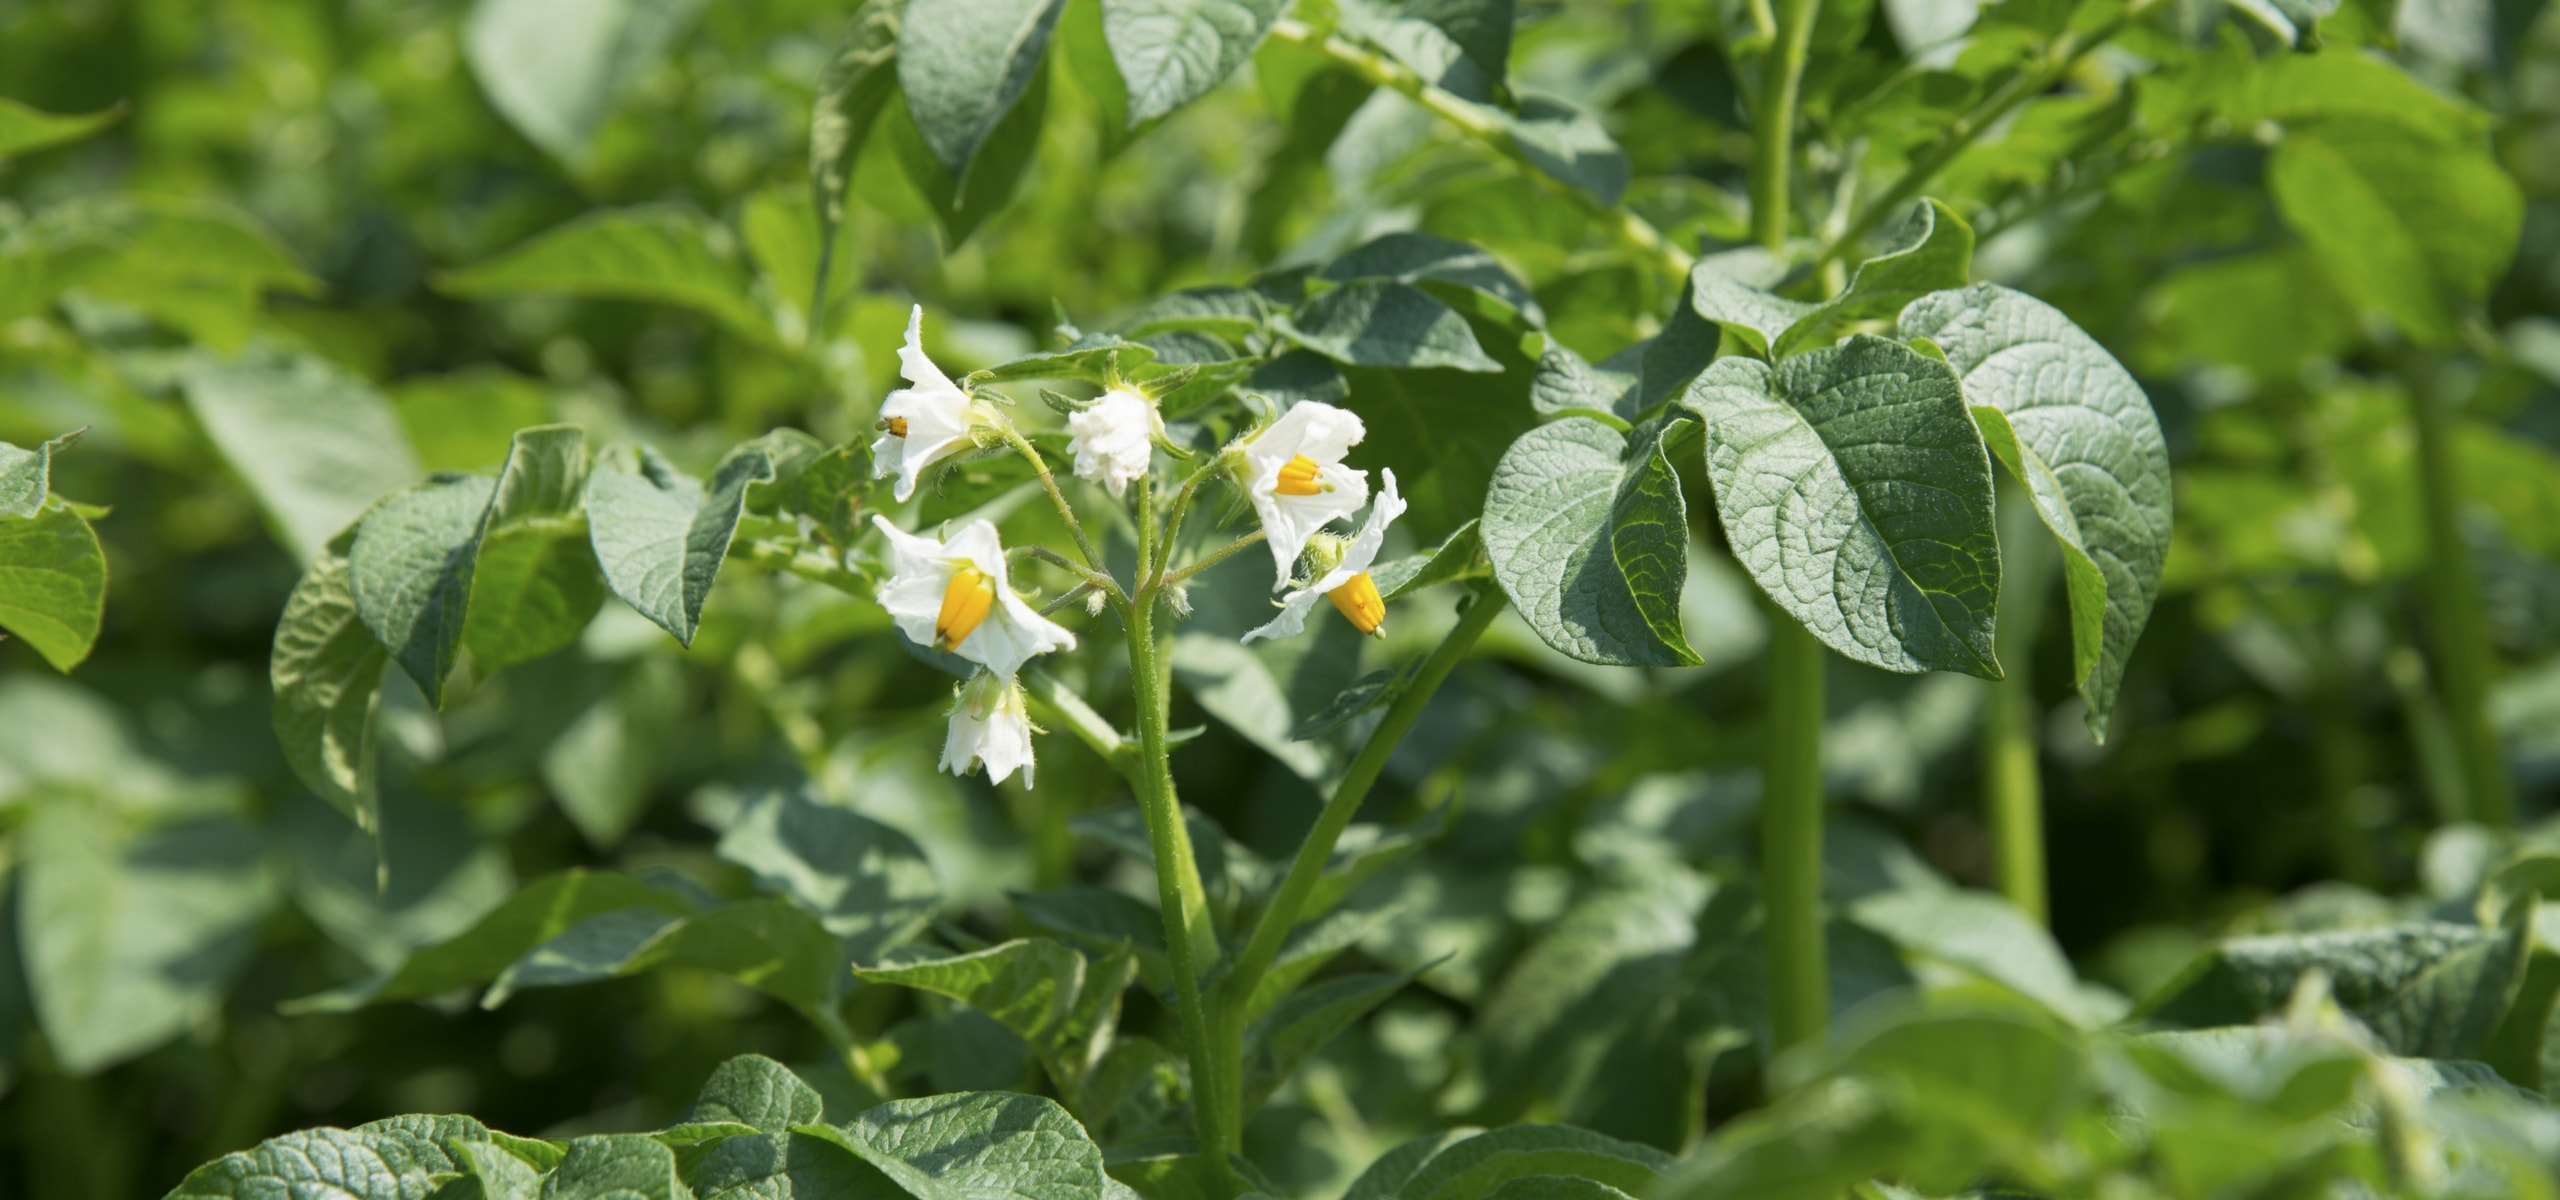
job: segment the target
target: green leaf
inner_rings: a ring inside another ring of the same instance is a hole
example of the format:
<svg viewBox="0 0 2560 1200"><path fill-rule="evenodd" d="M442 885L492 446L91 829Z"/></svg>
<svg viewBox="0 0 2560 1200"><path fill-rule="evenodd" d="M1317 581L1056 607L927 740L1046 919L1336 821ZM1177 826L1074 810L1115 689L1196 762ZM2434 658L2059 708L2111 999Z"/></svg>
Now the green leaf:
<svg viewBox="0 0 2560 1200"><path fill-rule="evenodd" d="M1489 99L1503 94L1515 20L1513 0L1343 0L1341 7L1344 30L1381 45L1404 64L1440 86L1471 99Z"/></svg>
<svg viewBox="0 0 2560 1200"><path fill-rule="evenodd" d="M1954 967L1998 983L2083 1028L2099 1028L2121 1017L2121 1006L2093 1002L2084 992L2067 959L2044 927L2003 898L1992 893L1948 888L1913 888L1879 893L1858 901L1850 912L1857 923L1888 938L1906 957Z"/></svg>
<svg viewBox="0 0 2560 1200"><path fill-rule="evenodd" d="M779 345L779 337L764 307L754 298L750 273L728 230L690 207L672 203L596 211L536 236L488 261L436 276L438 289L465 298L532 293L646 301L692 309L760 345Z"/></svg>
<svg viewBox="0 0 2560 1200"><path fill-rule="evenodd" d="M606 591L587 531L579 521L533 521L497 526L481 538L462 637L479 670L489 672L549 655L575 642L601 606Z"/></svg>
<svg viewBox="0 0 2560 1200"><path fill-rule="evenodd" d="M1032 87L1065 0L974 0L970 3L910 4L897 38L895 68L908 110L926 145L952 179L965 186L982 148L991 140L999 124Z"/></svg>
<svg viewBox="0 0 2560 1200"><path fill-rule="evenodd" d="M1812 351L1770 365L1742 357L1719 360L1691 386L1684 399L1705 424L1707 469L1729 545L1767 595L1832 649L1856 661L1902 672L1948 669L1998 679L1991 629L2000 571L1989 459L1950 366L1890 340L1859 334L1836 347Z"/></svg>
<svg viewBox="0 0 2560 1200"><path fill-rule="evenodd" d="M2040 516L2062 546L2073 630L2075 684L2088 704L2087 727L2102 740L2125 667L2156 600L2172 533L2172 490L2166 443L2146 395L2128 372L2061 312L2025 294L1988 284L1921 298L1903 312L1899 329L1904 336L1927 338L1946 353L1991 453L2027 488Z"/></svg>
<svg viewBox="0 0 2560 1200"><path fill-rule="evenodd" d="M613 593L689 647L702 611L742 515L749 486L774 479L774 463L764 449L743 445L721 459L708 487L679 472L652 449L642 448L638 472L607 465L590 476L584 499L595 556Z"/></svg>
<svg viewBox="0 0 2560 1200"><path fill-rule="evenodd" d="M1123 949L1136 955L1143 977L1151 988L1168 989L1173 985L1161 918L1155 907L1124 893L1091 886L1073 886L1039 892L1011 894L1016 913L1038 928L1065 938L1099 955Z"/></svg>
<svg viewBox="0 0 2560 1200"><path fill-rule="evenodd" d="M979 1200L1000 1195L1033 1200L1108 1200L1101 1152L1065 1109L1047 1098L1000 1092L961 1092L920 1099L893 1101L868 1109L842 1127L804 1126L800 1131L832 1141L866 1160L917 1200Z"/></svg>
<svg viewBox="0 0 2560 1200"><path fill-rule="evenodd" d="M1925 1102L1911 1106L1909 1120L1928 1129L1924 1152L1900 1171L1932 1194L1961 1188L1979 1179L1982 1167L2005 1147L2045 1143L2059 1134L2068 1119L2095 1098L2098 1071L2084 1045L2046 1023L2000 1011L1924 1013L1863 1030L1847 1041L1840 1070L1867 1078L1892 1081Z"/></svg>
<svg viewBox="0 0 2560 1200"><path fill-rule="evenodd" d="M464 1176L479 1185L478 1200L538 1200L541 1183L540 1173L533 1165L492 1143L458 1141L449 1148Z"/></svg>
<svg viewBox="0 0 2560 1200"><path fill-rule="evenodd" d="M1556 650L1583 661L1612 665L1679 666L1697 663L1680 629L1679 594L1686 577L1686 509L1678 478L1663 452L1663 442L1678 423L1655 423L1632 438L1592 418L1570 417L1531 430L1512 444L1495 469L1482 516L1481 537L1495 577L1533 630Z"/></svg>
<svg viewBox="0 0 2560 1200"><path fill-rule="evenodd" d="M1248 1021L1256 1020L1293 994L1327 964L1358 943L1395 911L1392 904L1376 908L1333 911L1304 915L1246 1001L1243 1012ZM1380 850L1363 864L1382 869L1403 858L1410 849L1419 849L1418 842L1410 847L1382 845L1374 826L1353 826L1352 831L1372 834L1368 844ZM1326 899L1338 905L1339 895ZM1345 858L1344 852L1337 851L1336 859Z"/></svg>
<svg viewBox="0 0 2560 1200"><path fill-rule="evenodd" d="M1278 1001L1247 1030L1244 1038L1245 1112L1251 1115L1314 1054L1410 983L1412 975L1400 973L1364 973L1327 980Z"/></svg>
<svg viewBox="0 0 2560 1200"><path fill-rule="evenodd" d="M12 99L0 97L0 162L36 151L86 138L121 118L126 110L122 103L93 113L64 115L44 112Z"/></svg>
<svg viewBox="0 0 2560 1200"><path fill-rule="evenodd" d="M864 0L847 23L835 53L821 77L810 125L810 174L813 203L818 217L820 254L811 304L813 326L823 304L837 233L846 215L846 200L855 162L897 87L895 59L900 23L896 0Z"/></svg>
<svg viewBox="0 0 2560 1200"><path fill-rule="evenodd" d="M783 1132L751 1137L732 1137L710 1146L685 1170L694 1200L896 1200L902 1194L884 1175L837 1143L811 1134Z"/></svg>
<svg viewBox="0 0 2560 1200"><path fill-rule="evenodd" d="M593 915L636 908L677 915L693 910L690 902L625 875L574 869L526 885L460 935L415 952L393 970L352 985L290 1002L285 1009L292 1012L345 1012L373 1003L430 997L491 981L531 950Z"/></svg>
<svg viewBox="0 0 2560 1200"><path fill-rule="evenodd" d="M1370 573L1383 598L1391 600L1424 588L1488 576L1489 570L1484 553L1479 520L1469 520L1435 546L1415 554L1374 566Z"/></svg>
<svg viewBox="0 0 2560 1200"><path fill-rule="evenodd" d="M1491 115L1507 127L1514 145L1528 161L1549 175L1590 195L1603 206L1616 207L1632 180L1632 165L1628 156L1594 115L1565 101L1543 96L1523 95L1516 113L1495 109Z"/></svg>
<svg viewBox="0 0 2560 1200"><path fill-rule="evenodd" d="M1211 91L1241 66L1286 5L1286 0L1101 0L1104 33L1129 94L1128 127L1160 117Z"/></svg>
<svg viewBox="0 0 2560 1200"><path fill-rule="evenodd" d="M1499 372L1502 366L1484 353L1467 321L1444 303L1412 285L1386 280L1365 280L1340 286L1312 298L1279 323L1281 331L1294 341L1342 363L1402 368L1447 367L1470 372Z"/></svg>
<svg viewBox="0 0 2560 1200"><path fill-rule="evenodd" d="M274 897L255 831L229 819L207 819L167 825L136 836L124 834L104 811L69 801L40 804L22 833L17 932L29 996L55 1062L67 1073L84 1076L139 1054L219 1014L229 977L245 965Z"/></svg>
<svg viewBox="0 0 2560 1200"><path fill-rule="evenodd" d="M594 137L618 101L661 61L703 4L697 0L477 0L462 27L464 55L494 108L529 141L573 168L586 164Z"/></svg>
<svg viewBox="0 0 2560 1200"><path fill-rule="evenodd" d="M948 246L959 246L983 222L1007 204L1037 150L1048 104L1049 79L1046 71L1035 71L1022 95L986 137L965 175L954 176L928 143L910 109L910 97L902 94L884 117L889 143L903 172L942 225Z"/></svg>
<svg viewBox="0 0 2560 1200"><path fill-rule="evenodd" d="M1636 1196L1648 1193L1657 1179L1674 1165L1671 1157L1655 1149L1566 1125L1523 1124L1501 1128L1456 1141L1431 1156L1394 1192L1398 1200L1481 1200L1512 1180L1541 1175L1561 1175L1593 1180Z"/></svg>
<svg viewBox="0 0 2560 1200"><path fill-rule="evenodd" d="M1686 307L1698 316L1732 333L1756 356L1772 358L1771 347L1781 341L1788 330L1811 317L1822 307L1818 304L1779 297L1762 288L1776 283L1785 266L1764 251L1755 248L1704 256L1691 270Z"/></svg>
<svg viewBox="0 0 2560 1200"><path fill-rule="evenodd" d="M75 442L88 431L84 427L48 440L30 451L0 441L0 520L33 518L43 508L49 495L51 458L54 454Z"/></svg>
<svg viewBox="0 0 2560 1200"><path fill-rule="evenodd" d="M1596 367L1562 344L1550 344L1541 356L1531 387L1531 402L1541 416L1565 415L1580 412L1611 415L1623 421L1637 417L1635 379L1625 374Z"/></svg>
<svg viewBox="0 0 2560 1200"><path fill-rule="evenodd" d="M787 897L813 913L830 932L847 940L856 961L871 960L922 931L943 899L941 889L921 850L904 834L843 807L822 803L801 790L772 792L749 806L719 840L719 855L753 872L761 889Z"/></svg>
<svg viewBox="0 0 2560 1200"><path fill-rule="evenodd" d="M101 631L109 569L104 553L89 523L72 507L56 500L29 517L0 516L0 627L28 643L56 670L67 672L87 657Z"/></svg>
<svg viewBox="0 0 2560 1200"><path fill-rule="evenodd" d="M442 1148L411 1139L332 1128L314 1128L271 1138L253 1148L228 1154L191 1172L165 1200L273 1200L278 1197L347 1197L353 1200L428 1200L457 1165L453 1156Z"/></svg>
<svg viewBox="0 0 2560 1200"><path fill-rule="evenodd" d="M68 289L133 307L216 351L236 350L254 332L267 291L315 294L319 286L272 234L246 215L213 200L107 194L87 197L48 208L0 244L0 320L42 312Z"/></svg>
<svg viewBox="0 0 2560 1200"><path fill-rule="evenodd" d="M737 1122L767 1133L781 1133L796 1125L819 1121L824 1103L819 1093L784 1065L761 1055L747 1054L730 1058L712 1072L683 1120L690 1123L720 1121Z"/></svg>
<svg viewBox="0 0 2560 1200"><path fill-rule="evenodd" d="M1254 289L1228 286L1213 286L1176 290L1145 303L1114 322L1120 335L1134 339L1172 331L1200 332L1237 340L1259 333L1268 325L1271 314L1269 300Z"/></svg>
<svg viewBox="0 0 2560 1200"><path fill-rule="evenodd" d="M1653 1195L1665 1200L1711 1200L1746 1196L1756 1200L1832 1200L1869 1179L1891 1174L1919 1143L1914 1131L1872 1088L1854 1080L1832 1079L1801 1090L1723 1127Z"/></svg>
<svg viewBox="0 0 2560 1200"><path fill-rule="evenodd" d="M874 967L855 966L854 974L865 982L896 985L939 994L967 1004L1023 1038L1062 1088L1072 1090L1106 1046L1119 995L1131 978L1127 959L1090 966L1083 954L1049 939L1020 939L955 957Z"/></svg>
<svg viewBox="0 0 2560 1200"><path fill-rule="evenodd" d="M301 782L370 834L379 832L374 716L379 704L380 684L391 657L358 616L348 554L356 533L350 528L313 560L287 600L277 626L270 659L271 723L289 764Z"/></svg>
<svg viewBox="0 0 2560 1200"><path fill-rule="evenodd" d="M2413 339L2442 345L2456 336L2458 321L2505 271L2517 248L2524 208L2521 191L2483 146L2436 144L2379 124L2328 123L2289 132L2268 161L2267 184L2285 218L2360 307L2389 315Z"/></svg>
<svg viewBox="0 0 2560 1200"><path fill-rule="evenodd" d="M1318 277L1343 284L1366 279L1383 279L1410 284L1441 282L1477 291L1496 299L1534 325L1543 325L1546 318L1530 289L1486 250L1468 243L1421 232L1399 232L1382 235L1329 261Z"/></svg>
<svg viewBox="0 0 2560 1200"><path fill-rule="evenodd" d="M479 472L499 468L510 454L514 432L552 421L550 393L543 383L498 367L481 366L439 375L410 377L393 386L391 395L400 423L422 466L429 471Z"/></svg>
<svg viewBox="0 0 2560 1200"><path fill-rule="evenodd" d="M1830 342L1843 325L1852 322L1893 316L1924 295L1966 286L1975 239L1971 227L1951 210L1932 198L1917 205L1897 240L1898 249L1861 263L1847 288L1836 298L1820 305L1780 333L1769 351L1779 358Z"/></svg>
<svg viewBox="0 0 2560 1200"><path fill-rule="evenodd" d="M541 1200L692 1200L693 1194L677 1177L675 1154L670 1148L644 1134L609 1134L570 1139L564 1158L543 1181Z"/></svg>
<svg viewBox="0 0 2560 1200"><path fill-rule="evenodd" d="M483 1008L496 1008L527 988L576 986L631 976L663 966L687 967L722 974L786 1002L822 1028L833 1028L848 961L842 944L799 907L779 898L758 898L694 912L688 904L675 909L627 908L593 914L525 952L496 976L482 1000Z"/></svg>
<svg viewBox="0 0 2560 1200"><path fill-rule="evenodd" d="M1497 1092L1533 1090L1542 1097L1576 1098L1593 1087L1608 1088L1607 1054L1681 986L1680 970L1696 940L1696 924L1709 892L1694 873L1664 869L1608 882L1584 896L1538 936L1514 962L1477 1011L1488 1088Z"/></svg>
<svg viewBox="0 0 2560 1200"><path fill-rule="evenodd" d="M2208 951L2142 1003L2133 1015L2191 1027L2243 1024L2282 1010L2302 975L2316 969L2328 975L2336 1002L2365 1022L2391 1053L2430 1058L2476 1058L2516 994L2523 978L2530 939L2529 918L2520 908L2505 927L2494 929L2444 923L2418 923L2330 933L2229 939Z"/></svg>
<svg viewBox="0 0 2560 1200"><path fill-rule="evenodd" d="M1629 1194L1614 1187L1594 1180L1571 1176L1551 1175L1530 1175L1510 1180L1490 1193L1488 1200L1616 1200Z"/></svg>
<svg viewBox="0 0 2560 1200"><path fill-rule="evenodd" d="M206 360L184 376L189 405L214 445L255 494L295 561L308 563L382 495L419 478L420 471L389 402L368 384L316 358L255 352L230 361Z"/></svg>
<svg viewBox="0 0 2560 1200"><path fill-rule="evenodd" d="M441 707L444 681L454 666L462 640L479 546L494 492L489 479L468 478L418 485L383 499L358 523L347 561L357 614L434 706Z"/></svg>
<svg viewBox="0 0 2560 1200"><path fill-rule="evenodd" d="M1425 1134L1403 1143L1379 1156L1349 1186L1340 1200L1392 1200L1421 1167L1445 1148L1482 1132L1474 1129L1457 1129Z"/></svg>

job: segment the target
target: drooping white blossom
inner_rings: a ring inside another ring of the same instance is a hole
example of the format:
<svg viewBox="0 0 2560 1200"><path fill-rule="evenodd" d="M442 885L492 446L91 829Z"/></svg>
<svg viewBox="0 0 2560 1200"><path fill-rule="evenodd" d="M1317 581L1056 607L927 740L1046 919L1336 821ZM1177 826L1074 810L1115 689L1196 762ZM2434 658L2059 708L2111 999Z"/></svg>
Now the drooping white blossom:
<svg viewBox="0 0 2560 1200"><path fill-rule="evenodd" d="M1154 438L1164 433L1163 421L1153 402L1137 390L1123 386L1112 388L1088 408L1067 415L1076 476L1105 485L1115 498L1123 496L1128 485L1146 474L1151 461Z"/></svg>
<svg viewBox="0 0 2560 1200"><path fill-rule="evenodd" d="M980 670L963 684L949 713L948 732L939 768L954 775L964 775L974 766L983 766L990 783L1001 783L1018 769L1027 789L1033 785L1035 763L1031 737L1036 730L1028 718L1025 694L1016 677Z"/></svg>
<svg viewBox="0 0 2560 1200"><path fill-rule="evenodd" d="M974 429L1000 419L953 382L926 354L921 343L921 305L914 307L900 353L901 373L912 386L890 392L881 406L882 435L873 443L875 477L897 476L894 492L897 501L909 500L922 473L935 463L975 446Z"/></svg>
<svg viewBox="0 0 2560 1200"><path fill-rule="evenodd" d="M1242 447L1247 466L1247 494L1259 517L1275 561L1278 586L1286 586L1310 538L1330 522L1358 511L1368 498L1366 473L1342 465L1342 458L1366 433L1358 415L1326 403L1308 401L1297 404Z"/></svg>
<svg viewBox="0 0 2560 1200"><path fill-rule="evenodd" d="M1361 619L1353 615L1354 607L1378 604L1376 587L1367 575L1382 547L1387 529L1406 510L1391 470L1382 470L1382 489L1361 531L1345 545L1340 561L1305 586L1290 589L1281 600L1281 610L1270 622L1245 634L1243 641L1294 636L1302 632L1307 615L1319 599L1331 597L1357 625ZM1378 626L1372 623L1363 633L1375 633Z"/></svg>
<svg viewBox="0 0 2560 1200"><path fill-rule="evenodd" d="M916 644L946 650L981 665L1000 677L1011 678L1034 656L1076 646L1074 634L1043 617L1009 588L1005 553L993 524L981 518L964 526L947 541L903 532L876 513L872 521L892 545L892 574L876 596L903 634Z"/></svg>

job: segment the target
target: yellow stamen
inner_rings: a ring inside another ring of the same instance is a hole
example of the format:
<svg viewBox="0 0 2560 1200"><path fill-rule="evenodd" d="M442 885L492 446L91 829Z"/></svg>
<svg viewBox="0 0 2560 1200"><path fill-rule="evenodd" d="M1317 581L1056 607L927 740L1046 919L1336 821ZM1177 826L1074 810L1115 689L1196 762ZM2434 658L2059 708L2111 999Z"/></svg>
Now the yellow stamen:
<svg viewBox="0 0 2560 1200"><path fill-rule="evenodd" d="M1361 633L1375 635L1382 627L1385 614L1384 601L1369 573L1363 572L1328 592L1328 597L1336 607Z"/></svg>
<svg viewBox="0 0 2560 1200"><path fill-rule="evenodd" d="M893 437L902 438L908 437L908 420L903 417L890 417L885 419L880 423L880 427L886 429Z"/></svg>
<svg viewBox="0 0 2560 1200"><path fill-rule="evenodd" d="M964 642L980 625L992 609L996 597L992 578L972 567L963 566L955 571L947 585L935 625L934 650L949 652Z"/></svg>
<svg viewBox="0 0 2560 1200"><path fill-rule="evenodd" d="M1301 454L1294 457L1280 468L1274 489L1276 494L1290 496L1311 496L1327 490L1319 478L1321 466L1308 456Z"/></svg>

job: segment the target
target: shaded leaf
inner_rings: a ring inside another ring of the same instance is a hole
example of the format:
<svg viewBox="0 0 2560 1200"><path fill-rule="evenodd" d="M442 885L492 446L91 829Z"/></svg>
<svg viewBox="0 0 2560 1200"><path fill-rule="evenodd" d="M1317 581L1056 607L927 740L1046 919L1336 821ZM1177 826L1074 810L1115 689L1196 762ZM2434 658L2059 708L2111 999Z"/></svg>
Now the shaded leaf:
<svg viewBox="0 0 2560 1200"><path fill-rule="evenodd" d="M1657 422L1631 438L1592 418L1570 417L1531 430L1516 440L1497 465L1485 504L1480 534L1495 577L1533 630L1558 651L1584 661L1616 665L1681 666L1697 663L1680 630L1679 595L1686 576L1686 502L1661 444L1675 426Z"/></svg>

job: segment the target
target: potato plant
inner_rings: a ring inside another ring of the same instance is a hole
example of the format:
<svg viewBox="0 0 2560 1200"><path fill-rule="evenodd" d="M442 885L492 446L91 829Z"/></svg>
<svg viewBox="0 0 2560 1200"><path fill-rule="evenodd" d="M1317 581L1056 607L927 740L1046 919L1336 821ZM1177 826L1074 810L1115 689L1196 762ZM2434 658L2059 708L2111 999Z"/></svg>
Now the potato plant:
<svg viewBox="0 0 2560 1200"><path fill-rule="evenodd" d="M1575 1200L1973 1196L2559 1195L2560 905L2560 427L2560 22L2537 6L2186 0L870 0L125 3L0 16L0 759L0 1178L42 1197L465 1197Z"/></svg>

